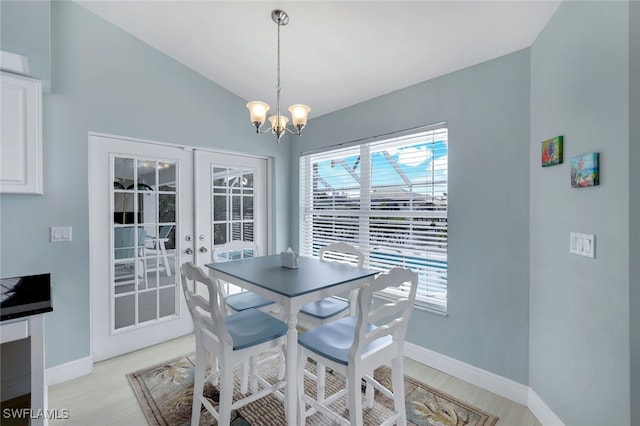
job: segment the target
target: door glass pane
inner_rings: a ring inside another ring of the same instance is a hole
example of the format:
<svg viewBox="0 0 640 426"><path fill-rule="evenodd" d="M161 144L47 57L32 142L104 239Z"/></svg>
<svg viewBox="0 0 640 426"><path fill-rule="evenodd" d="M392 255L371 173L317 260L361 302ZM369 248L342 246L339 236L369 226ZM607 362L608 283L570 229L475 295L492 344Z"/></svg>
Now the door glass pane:
<svg viewBox="0 0 640 426"><path fill-rule="evenodd" d="M148 192L141 192L138 196L138 204L140 223L151 224L156 223L157 217L157 206L156 194Z"/></svg>
<svg viewBox="0 0 640 426"><path fill-rule="evenodd" d="M138 322L141 323L153 320L157 318L157 314L156 310L157 304L157 291L147 291L139 293L138 300Z"/></svg>
<svg viewBox="0 0 640 426"><path fill-rule="evenodd" d="M112 162L114 181L112 192L112 230L112 288L114 315L112 319L113 329L116 330L160 319L158 299L161 285L166 303L162 307L165 317L167 312L176 313L175 303L178 286L176 250L177 211L176 204L178 197L177 166L175 162L135 158L115 157ZM166 301L173 297L173 307L169 309Z"/></svg>
<svg viewBox="0 0 640 426"><path fill-rule="evenodd" d="M243 173L242 185L245 190L249 189L253 189L254 185L253 186L254 177L254 173L255 172L251 171L244 170Z"/></svg>
<svg viewBox="0 0 640 426"><path fill-rule="evenodd" d="M153 191L156 186L156 161L137 160L137 169L138 174L137 181L137 189L141 191ZM133 189L132 187L127 189Z"/></svg>
<svg viewBox="0 0 640 426"><path fill-rule="evenodd" d="M214 245L218 245L223 244L229 241L227 238L227 223L219 223L213 225L214 231Z"/></svg>
<svg viewBox="0 0 640 426"><path fill-rule="evenodd" d="M176 164L167 162L158 162L158 189L161 191L176 191Z"/></svg>
<svg viewBox="0 0 640 426"><path fill-rule="evenodd" d="M241 223L237 222L235 222L231 224L232 241L233 240L242 240L241 229Z"/></svg>
<svg viewBox="0 0 640 426"><path fill-rule="evenodd" d="M214 221L227 221L227 195L214 195L213 198L214 209L213 210Z"/></svg>
<svg viewBox="0 0 640 426"><path fill-rule="evenodd" d="M115 298L115 330L125 327L129 326L134 325L135 321L135 296L133 294Z"/></svg>
<svg viewBox="0 0 640 426"><path fill-rule="evenodd" d="M116 262L113 269L114 283L114 290L115 294L120 294L132 292L135 288L135 261L127 261L123 262Z"/></svg>
<svg viewBox="0 0 640 426"><path fill-rule="evenodd" d="M225 168L213 167L213 186L216 187L226 188L228 180L227 169Z"/></svg>
<svg viewBox="0 0 640 426"><path fill-rule="evenodd" d="M237 196L233 196L232 199L232 219L235 220L239 220L241 217L241 205L240 200L241 202L241 197Z"/></svg>
<svg viewBox="0 0 640 426"><path fill-rule="evenodd" d="M114 189L125 190L128 186L133 184L134 180L134 160L129 158L114 158Z"/></svg>
<svg viewBox="0 0 640 426"><path fill-rule="evenodd" d="M173 315L176 313L176 290L172 287L160 289L159 294L159 314L160 318Z"/></svg>
<svg viewBox="0 0 640 426"><path fill-rule="evenodd" d="M242 215L243 220L252 220L253 218L253 208L254 200L253 196L244 196L243 198Z"/></svg>
<svg viewBox="0 0 640 426"><path fill-rule="evenodd" d="M128 259L136 257L136 226L123 226L125 227L116 226L114 229L114 242L113 249L114 259Z"/></svg>
<svg viewBox="0 0 640 426"><path fill-rule="evenodd" d="M254 224L251 222L246 222L244 223L243 224L243 240L246 241L254 241Z"/></svg>
<svg viewBox="0 0 640 426"><path fill-rule="evenodd" d="M159 222L164 223L169 223L176 222L176 194L160 194L158 197Z"/></svg>

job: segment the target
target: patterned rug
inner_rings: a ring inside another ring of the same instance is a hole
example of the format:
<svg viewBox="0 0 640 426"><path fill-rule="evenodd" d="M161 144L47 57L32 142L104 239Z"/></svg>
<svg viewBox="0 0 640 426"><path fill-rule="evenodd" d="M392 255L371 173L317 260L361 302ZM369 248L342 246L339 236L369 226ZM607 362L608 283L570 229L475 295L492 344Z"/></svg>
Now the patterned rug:
<svg viewBox="0 0 640 426"><path fill-rule="evenodd" d="M195 354L190 354L127 375L148 422L151 426L176 426L189 425L191 413ZM443 426L494 426L498 418L460 401L410 377L405 376L405 394L408 425ZM255 426L282 425L284 417L283 404L272 394L233 412L231 426ZM368 409L364 403L364 425L380 424L393 413L393 402L376 391L374 408ZM344 386L344 377L331 373L326 375L327 394L332 393ZM375 371L375 378L387 387L391 385L391 370L385 366ZM275 381L278 367L273 363L260 367L260 373L271 382ZM307 425L329 425L334 424L319 413L307 418ZM214 386L207 383L204 394L217 406L218 392ZM215 421L203 407L200 425L216 425ZM345 402L343 397L331 407L340 412L346 412ZM307 393L315 395L315 383L305 379L305 388ZM239 390L238 369L236 369L235 398L240 397ZM309 362L307 366L311 371L316 369Z"/></svg>

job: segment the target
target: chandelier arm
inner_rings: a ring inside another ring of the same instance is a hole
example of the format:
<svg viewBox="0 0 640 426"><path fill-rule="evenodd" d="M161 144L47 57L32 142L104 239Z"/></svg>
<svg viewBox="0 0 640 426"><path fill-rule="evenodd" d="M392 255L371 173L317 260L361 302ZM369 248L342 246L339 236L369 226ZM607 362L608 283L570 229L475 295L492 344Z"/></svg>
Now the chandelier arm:
<svg viewBox="0 0 640 426"><path fill-rule="evenodd" d="M285 127L284 130L285 130L291 134L293 135L300 136L301 134L301 129L299 129L296 127L295 126L295 130L292 130L288 128L290 127Z"/></svg>

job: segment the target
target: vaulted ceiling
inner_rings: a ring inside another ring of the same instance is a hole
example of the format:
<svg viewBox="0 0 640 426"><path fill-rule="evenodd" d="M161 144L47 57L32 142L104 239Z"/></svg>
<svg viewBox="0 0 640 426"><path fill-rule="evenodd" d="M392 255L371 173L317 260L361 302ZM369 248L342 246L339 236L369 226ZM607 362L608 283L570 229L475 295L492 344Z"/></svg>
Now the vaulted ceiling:
<svg viewBox="0 0 640 426"><path fill-rule="evenodd" d="M271 20L271 11L278 8L287 12L291 22L281 28L281 79L283 108L294 103L310 104L312 118L430 79L522 49L530 46L556 10L561 1L325 1L205 1L175 0L171 1L76 1L82 6L246 100L261 100L275 106L277 25Z"/></svg>

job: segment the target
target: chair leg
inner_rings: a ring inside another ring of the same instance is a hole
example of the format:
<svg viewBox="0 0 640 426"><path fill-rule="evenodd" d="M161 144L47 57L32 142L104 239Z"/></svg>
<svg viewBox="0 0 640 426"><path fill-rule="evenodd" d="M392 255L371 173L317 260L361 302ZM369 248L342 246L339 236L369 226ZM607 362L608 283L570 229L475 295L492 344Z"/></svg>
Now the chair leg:
<svg viewBox="0 0 640 426"><path fill-rule="evenodd" d="M213 374L219 370L219 368L218 357L212 354L211 355L211 374ZM219 379L216 375L211 381L211 382L214 386L218 386Z"/></svg>
<svg viewBox="0 0 640 426"><path fill-rule="evenodd" d="M394 408L400 415L397 422L398 425L403 426L407 424L405 401L404 391L403 360L402 355L398 355L392 362L392 382L393 390Z"/></svg>
<svg viewBox="0 0 640 426"><path fill-rule="evenodd" d="M251 391L254 394L258 392L257 372L258 367L257 364L257 355L252 355L249 360L249 380Z"/></svg>
<svg viewBox="0 0 640 426"><path fill-rule="evenodd" d="M365 392L366 398L367 408L372 408L374 403L374 399L375 391L374 387L367 381L366 384L366 388Z"/></svg>
<svg viewBox="0 0 640 426"><path fill-rule="evenodd" d="M349 413L349 420L351 425L362 425L363 423L361 381L362 377L360 375L356 375L353 370L349 369L346 380L348 389L347 396L347 405Z"/></svg>
<svg viewBox="0 0 640 426"><path fill-rule="evenodd" d="M196 356L196 363L194 371L194 384L192 408L191 426L198 426L199 422L202 404L201 399L203 392L206 370L207 352L201 345L197 345Z"/></svg>
<svg viewBox="0 0 640 426"><path fill-rule="evenodd" d="M250 374L249 362L246 360L242 362L241 369L241 385L240 390L242 394L246 394L248 391L249 374Z"/></svg>
<svg viewBox="0 0 640 426"><path fill-rule="evenodd" d="M316 374L316 382L317 396L316 398L318 402L323 403L325 399L326 393L326 367L318 361L316 364L317 369Z"/></svg>
<svg viewBox="0 0 640 426"><path fill-rule="evenodd" d="M233 381L234 367L232 362L223 362L222 371L219 390L220 390L220 395L218 411L219 414L218 425L229 425L231 416L231 406L233 402Z"/></svg>
<svg viewBox="0 0 640 426"><path fill-rule="evenodd" d="M304 389L304 371L306 366L307 354L301 346L298 351L298 359L297 374L296 374L298 382L298 407L297 411L298 415L297 424L301 426L304 426L306 421L306 404L304 398L305 393Z"/></svg>
<svg viewBox="0 0 640 426"><path fill-rule="evenodd" d="M286 350L286 346L282 345L280 348L279 359L279 365L278 380L281 381L285 378L286 368L285 354Z"/></svg>

